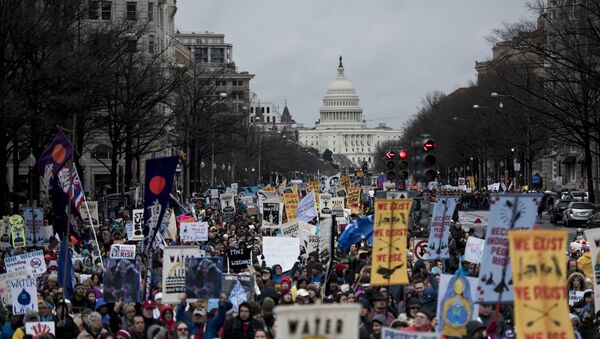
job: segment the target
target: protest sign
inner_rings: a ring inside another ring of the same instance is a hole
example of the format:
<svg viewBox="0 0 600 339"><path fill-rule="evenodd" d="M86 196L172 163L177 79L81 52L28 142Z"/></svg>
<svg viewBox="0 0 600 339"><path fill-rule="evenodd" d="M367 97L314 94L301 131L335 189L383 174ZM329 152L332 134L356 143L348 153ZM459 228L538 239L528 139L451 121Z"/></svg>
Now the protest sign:
<svg viewBox="0 0 600 339"><path fill-rule="evenodd" d="M180 239L182 242L195 241L208 241L208 229L209 227L208 222L184 222L180 224Z"/></svg>
<svg viewBox="0 0 600 339"><path fill-rule="evenodd" d="M313 219L318 216L317 207L316 209L315 193L311 191L303 198L301 200L298 205L296 212L296 216L299 220L307 222Z"/></svg>
<svg viewBox="0 0 600 339"><path fill-rule="evenodd" d="M316 193L314 194L316 195L320 193L320 185L319 181L309 181L308 184L308 191Z"/></svg>
<svg viewBox="0 0 600 339"><path fill-rule="evenodd" d="M408 284L407 263L405 255L405 250L407 247L408 223L410 211L413 201L412 199L377 199L375 202L375 216L373 234L373 251L371 269L371 286L392 285Z"/></svg>
<svg viewBox="0 0 600 339"><path fill-rule="evenodd" d="M335 188L338 184L341 176L341 172L337 174L332 176L327 177L325 176L321 176L320 181L320 188L321 192L332 193Z"/></svg>
<svg viewBox="0 0 600 339"><path fill-rule="evenodd" d="M114 245L111 245L109 258L116 259L135 259L136 253L136 245L112 244Z"/></svg>
<svg viewBox="0 0 600 339"><path fill-rule="evenodd" d="M190 298L200 300L207 300L211 298L219 298L222 285L222 277L223 257L215 257L193 258L185 258L185 265L187 266L185 284L185 291L189 299Z"/></svg>
<svg viewBox="0 0 600 339"><path fill-rule="evenodd" d="M290 237L263 237L263 253L267 266L271 267L276 264L282 265L283 272L289 271L298 259L299 253L299 239Z"/></svg>
<svg viewBox="0 0 600 339"><path fill-rule="evenodd" d="M283 203L275 200L267 200L262 203L263 222L262 223L263 227L270 227L277 226L281 225L283 208Z"/></svg>
<svg viewBox="0 0 600 339"><path fill-rule="evenodd" d="M296 339L317 338L338 339L359 338L360 304L321 304L319 305L303 305L299 307L295 305L285 305L277 306L274 310L277 321L276 332L276 338Z"/></svg>
<svg viewBox="0 0 600 339"><path fill-rule="evenodd" d="M14 215L9 218L9 222L11 231L12 247L16 248L26 247L26 237L25 233L24 220L22 216L18 215Z"/></svg>
<svg viewBox="0 0 600 339"><path fill-rule="evenodd" d="M13 272L8 273L0 274L0 300L4 306L11 304L12 300L12 290L9 282L23 279L29 276L29 272L25 270L18 270Z"/></svg>
<svg viewBox="0 0 600 339"><path fill-rule="evenodd" d="M36 339L36 336L46 333L50 334L55 335L55 321L45 321L41 322L25 322L25 333L32 336Z"/></svg>
<svg viewBox="0 0 600 339"><path fill-rule="evenodd" d="M485 242L485 239L480 239L473 236L470 236L467 240L464 257L464 260L471 263L479 264L481 260L482 253Z"/></svg>
<svg viewBox="0 0 600 339"><path fill-rule="evenodd" d="M302 256L304 259L308 258L308 254L312 252L317 251L319 250L320 236L318 235L308 235L304 238L300 239L300 252Z"/></svg>
<svg viewBox="0 0 600 339"><path fill-rule="evenodd" d="M84 225L91 227L96 226L94 227L99 227L98 203L98 201L87 201L87 211L86 209L84 213L82 213L83 221ZM87 213L88 211L89 209L89 214Z"/></svg>
<svg viewBox="0 0 600 339"><path fill-rule="evenodd" d="M4 249L11 246L10 241L11 234L8 219L8 217L4 216L0 222L0 248Z"/></svg>
<svg viewBox="0 0 600 339"><path fill-rule="evenodd" d="M584 296L585 291L577 291L569 290L569 306L573 306L576 303L582 300Z"/></svg>
<svg viewBox="0 0 600 339"><path fill-rule="evenodd" d="M449 248L448 250L449 233L451 225L451 219L457 203L456 197L452 196L438 196L434 206L431 221L431 227L428 240L428 260L443 259L449 258Z"/></svg>
<svg viewBox="0 0 600 339"><path fill-rule="evenodd" d="M346 198L346 207L350 209L352 214L358 214L360 210L360 188L356 187L350 187L348 190Z"/></svg>
<svg viewBox="0 0 600 339"><path fill-rule="evenodd" d="M320 194L319 195L319 212L321 216L328 216L332 215L333 212L331 208L331 203L332 195L328 193L322 193Z"/></svg>
<svg viewBox="0 0 600 339"><path fill-rule="evenodd" d="M331 217L326 217L320 222L319 233L320 238L319 249L319 258L322 260L328 260L329 256L332 251L331 246L331 241L332 233L333 221Z"/></svg>
<svg viewBox="0 0 600 339"><path fill-rule="evenodd" d="M476 320L479 316L479 308L475 301L475 296L477 292L477 278L473 277L466 277L459 274L451 275L443 273L440 277L437 301L437 312L438 324L437 331L447 336L453 336L460 337L467 336L466 325L471 320Z"/></svg>
<svg viewBox="0 0 600 339"><path fill-rule="evenodd" d="M241 247L243 248L229 248L227 251L228 269L234 273L238 273L249 267L247 266L252 266L251 253L251 249Z"/></svg>
<svg viewBox="0 0 600 339"><path fill-rule="evenodd" d="M105 267L104 280L104 301L108 303L113 303L120 301L127 303L141 301L141 284L139 267L141 263L140 259L130 260L132 259L116 259L108 258L103 261Z"/></svg>
<svg viewBox="0 0 600 339"><path fill-rule="evenodd" d="M300 233L303 232L307 234L315 234L315 227L308 223L298 220L294 220L281 225L280 229L284 237L300 237Z"/></svg>
<svg viewBox="0 0 600 339"><path fill-rule="evenodd" d="M179 303L179 294L185 291L185 276L187 268L185 265L185 258L201 257L200 249L196 246L169 246L164 248L163 261L162 288L164 303Z"/></svg>
<svg viewBox="0 0 600 339"><path fill-rule="evenodd" d="M253 300L254 296L255 279L254 275L246 274L224 274L223 277L222 288L222 292L228 295L228 299L233 305L233 312L237 314L239 305L244 302Z"/></svg>
<svg viewBox="0 0 600 339"><path fill-rule="evenodd" d="M221 209L224 214L235 213L236 209L235 206L234 195L231 193L220 194L221 208Z"/></svg>
<svg viewBox="0 0 600 339"><path fill-rule="evenodd" d="M511 302L513 300L512 275L507 233L511 229L532 229L537 217L537 207L541 200L541 195L491 194L490 199L490 210L486 235L485 244L481 258L478 291L478 302L495 303Z"/></svg>
<svg viewBox="0 0 600 339"><path fill-rule="evenodd" d="M595 229L590 229L585 231L585 235L589 245L592 261L592 265L594 276L594 297L595 305L596 309L600 311L600 292L600 227Z"/></svg>
<svg viewBox="0 0 600 339"><path fill-rule="evenodd" d="M340 186L337 186L334 191L335 195L335 197L338 197L345 198L347 194L347 192L345 188Z"/></svg>
<svg viewBox="0 0 600 339"><path fill-rule="evenodd" d="M440 334L438 333L416 332L410 331L404 331L390 328L386 327L382 327L382 333L381 338L384 339L440 339Z"/></svg>
<svg viewBox="0 0 600 339"><path fill-rule="evenodd" d="M240 200L242 204L248 206L248 205L252 205L254 202L254 197L251 195L247 195L240 197Z"/></svg>
<svg viewBox="0 0 600 339"><path fill-rule="evenodd" d="M347 190L351 185L351 184L349 176L345 175L342 175L340 179L340 185L346 189Z"/></svg>
<svg viewBox="0 0 600 339"><path fill-rule="evenodd" d="M27 277L22 279L11 281L9 283L11 289L12 299L11 297L12 310L12 314L17 315L22 315L29 311L38 312L38 307L37 292L36 281L34 277Z"/></svg>
<svg viewBox="0 0 600 339"><path fill-rule="evenodd" d="M344 217L344 197L332 197L331 199L331 203L332 215L335 217Z"/></svg>
<svg viewBox="0 0 600 339"><path fill-rule="evenodd" d="M213 198L219 198L219 190L217 189L210 189L210 197Z"/></svg>
<svg viewBox="0 0 600 339"><path fill-rule="evenodd" d="M297 218L296 212L299 204L299 198L297 194L292 192L293 193L284 193L284 201L286 217L288 221L291 221Z"/></svg>
<svg viewBox="0 0 600 339"><path fill-rule="evenodd" d="M44 218L43 208L31 208L27 207L29 208L24 208L23 213L25 229L25 235L28 246L37 247L43 246L43 242L48 243L48 239L44 239L44 233L42 230Z"/></svg>
<svg viewBox="0 0 600 339"><path fill-rule="evenodd" d="M133 230L131 237L127 236L130 241L139 241L143 240L143 236L144 214L144 209L134 209L133 212L132 216L133 224Z"/></svg>
<svg viewBox="0 0 600 339"><path fill-rule="evenodd" d="M168 221L168 226L164 229L163 234L163 238L165 239L176 240L177 238L178 230L177 223L177 219L173 210L174 209L168 209L165 213L165 215L169 214L166 218ZM189 216L182 215L182 217L185 217L191 219L188 221L193 221L193 217ZM182 222L186 222L189 220L179 220ZM163 224L165 223L165 217L163 220Z"/></svg>
<svg viewBox="0 0 600 339"><path fill-rule="evenodd" d="M46 272L46 264L44 258L44 254L42 250L26 253L20 255L8 257L4 258L4 262L6 267L6 272L14 272L19 270L23 270L29 272L35 276L40 276Z"/></svg>
<svg viewBox="0 0 600 339"><path fill-rule="evenodd" d="M533 232L525 230L509 230L508 234L514 287L514 306L515 332L519 334L519 338L560 338L571 339L575 337L571 323L568 306L568 298L566 286L566 271L564 265L564 256L568 235L567 231L547 230L537 230Z"/></svg>

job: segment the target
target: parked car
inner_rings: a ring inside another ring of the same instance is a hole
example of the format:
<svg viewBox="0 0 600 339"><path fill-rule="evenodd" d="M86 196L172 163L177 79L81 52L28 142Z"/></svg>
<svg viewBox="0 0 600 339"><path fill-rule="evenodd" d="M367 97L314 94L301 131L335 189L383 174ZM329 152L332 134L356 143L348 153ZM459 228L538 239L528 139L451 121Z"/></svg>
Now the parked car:
<svg viewBox="0 0 600 339"><path fill-rule="evenodd" d="M586 223L593 213L594 209L594 204L587 202L570 202L563 213L563 223L565 227L574 226L572 225Z"/></svg>
<svg viewBox="0 0 600 339"><path fill-rule="evenodd" d="M550 214L550 222L554 224L559 223L557 222L562 221L564 211L572 200L560 199L554 203L554 204L551 209Z"/></svg>
<svg viewBox="0 0 600 339"><path fill-rule="evenodd" d="M588 192L572 192L573 200L575 201L588 202L589 200L589 196Z"/></svg>
<svg viewBox="0 0 600 339"><path fill-rule="evenodd" d="M600 212L596 212L589 218L586 224L586 228L590 229L593 228L599 228L600 226Z"/></svg>

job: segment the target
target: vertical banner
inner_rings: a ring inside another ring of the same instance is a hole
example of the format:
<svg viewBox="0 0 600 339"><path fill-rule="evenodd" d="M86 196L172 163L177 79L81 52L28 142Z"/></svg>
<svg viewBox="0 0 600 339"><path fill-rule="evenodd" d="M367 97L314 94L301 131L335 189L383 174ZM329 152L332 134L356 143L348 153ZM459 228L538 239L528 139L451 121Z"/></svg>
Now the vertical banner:
<svg viewBox="0 0 600 339"><path fill-rule="evenodd" d="M144 214L144 209L134 209L132 214L133 224L133 231L130 238L128 235L128 239L131 241L139 241L143 240L143 236Z"/></svg>
<svg viewBox="0 0 600 339"><path fill-rule="evenodd" d="M296 216L300 221L308 222L318 216L317 207L316 209L315 192L309 192L299 203L296 212Z"/></svg>
<svg viewBox="0 0 600 339"><path fill-rule="evenodd" d="M412 199L379 199L375 201L375 217L373 233L373 249L371 269L371 286L392 285L408 284L407 264L405 256L407 245L408 223L410 211L413 201Z"/></svg>
<svg viewBox="0 0 600 339"><path fill-rule="evenodd" d="M277 321L276 332L276 338L297 339L307 339L311 338L318 339L324 338L329 339L340 339L359 338L359 332L360 312L360 304L334 304L304 305L300 308L295 305L282 305L275 308L275 313Z"/></svg>
<svg viewBox="0 0 600 339"><path fill-rule="evenodd" d="M225 193L220 195L221 207L222 213L224 214L228 214L235 213L236 209L235 207L234 194L230 193Z"/></svg>
<svg viewBox="0 0 600 339"><path fill-rule="evenodd" d="M442 259L446 259L450 258L448 245L449 239L449 233L451 225L451 219L456 206L457 200L455 196L439 196L436 200L433 210L431 221L431 225L428 242L428 260Z"/></svg>
<svg viewBox="0 0 600 339"><path fill-rule="evenodd" d="M332 211L331 204L332 195L328 193L321 193L323 194L319 194L319 211L321 216L330 216L332 215Z"/></svg>
<svg viewBox="0 0 600 339"><path fill-rule="evenodd" d="M479 309L474 300L477 292L477 278L473 277L467 277L459 273L454 275L444 274L440 276L437 301L437 310L438 324L436 332L440 332L443 335L453 337L467 337L467 323L471 320L476 320L479 316Z"/></svg>
<svg viewBox="0 0 600 339"><path fill-rule="evenodd" d="M531 229L535 223L537 216L537 207L541 200L542 195L501 194L490 195L490 210L485 242L481 259L478 290L478 302L493 303L513 302L512 274L507 232L513 229Z"/></svg>
<svg viewBox="0 0 600 339"><path fill-rule="evenodd" d="M26 238L24 224L24 220L22 216L18 215L14 215L9 218L9 220L11 231L12 247L16 248L26 247Z"/></svg>
<svg viewBox="0 0 600 339"><path fill-rule="evenodd" d="M319 195L321 191L320 181L309 181L308 184L308 190L309 192L313 192L316 206L319 206Z"/></svg>
<svg viewBox="0 0 600 339"><path fill-rule="evenodd" d="M335 217L344 217L344 197L332 197L331 200L331 205L332 215Z"/></svg>
<svg viewBox="0 0 600 339"><path fill-rule="evenodd" d="M347 192L346 201L346 207L350 209L352 214L358 214L360 210L360 188L356 187L350 187Z"/></svg>
<svg viewBox="0 0 600 339"><path fill-rule="evenodd" d="M48 243L48 239L44 239L45 234L43 230L44 213L42 208L32 208L24 208L23 213L25 228L25 234L27 245L33 247L42 247L44 242Z"/></svg>
<svg viewBox="0 0 600 339"><path fill-rule="evenodd" d="M268 227L277 226L281 225L283 208L283 203L277 200L273 200L269 199L262 203L262 208L263 218L262 223L263 227Z"/></svg>
<svg viewBox="0 0 600 339"><path fill-rule="evenodd" d="M296 212L299 205L299 198L297 194L292 192L293 193L284 193L284 200L285 210L287 221L291 221L297 218Z"/></svg>
<svg viewBox="0 0 600 339"><path fill-rule="evenodd" d="M164 248L162 283L163 301L165 304L172 303L176 303L180 302L179 297L180 293L185 292L186 267L185 262L186 258L201 257L201 253L198 246L170 246Z"/></svg>
<svg viewBox="0 0 600 339"><path fill-rule="evenodd" d="M332 233L333 221L331 217L325 217L320 224L320 232L319 237L320 235L319 250L319 258L322 260L328 260L329 256L332 251L331 246L331 241Z"/></svg>
<svg viewBox="0 0 600 339"><path fill-rule="evenodd" d="M510 250L510 255L512 259L512 273L514 284L515 332L519 334L519 338L559 338L570 339L574 338L573 327L571 323L568 306L568 297L566 285L566 269L564 261L568 233L566 231L548 230L531 232L524 230L510 230L508 234Z"/></svg>
<svg viewBox="0 0 600 339"><path fill-rule="evenodd" d="M592 258L592 263L594 278L594 293L595 309L600 311L600 246L600 228L590 229L585 231L585 235L589 245Z"/></svg>

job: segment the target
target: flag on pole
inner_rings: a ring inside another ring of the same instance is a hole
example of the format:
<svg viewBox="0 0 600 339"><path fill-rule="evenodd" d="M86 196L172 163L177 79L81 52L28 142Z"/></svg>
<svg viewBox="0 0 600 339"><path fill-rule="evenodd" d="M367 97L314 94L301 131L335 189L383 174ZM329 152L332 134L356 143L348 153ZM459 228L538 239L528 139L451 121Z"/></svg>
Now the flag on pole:
<svg viewBox="0 0 600 339"><path fill-rule="evenodd" d="M63 285L64 297L70 299L74 291L73 291L75 275L73 269L71 254L68 248L68 241L67 237L63 236L61 242L59 258L58 267L58 282L61 286L63 284L65 272L67 274L66 287Z"/></svg>
<svg viewBox="0 0 600 339"><path fill-rule="evenodd" d="M364 217L363 217L356 220L346 227L345 229L338 239L338 248L344 252L348 251L351 245L359 242L364 239L368 239L371 244L373 239L374 215L369 215Z"/></svg>
<svg viewBox="0 0 600 339"><path fill-rule="evenodd" d="M82 187L80 179L75 164L71 172L66 166L61 169L58 175L59 181L63 191L69 199L75 209L80 216L81 214L81 207L85 200L84 191Z"/></svg>

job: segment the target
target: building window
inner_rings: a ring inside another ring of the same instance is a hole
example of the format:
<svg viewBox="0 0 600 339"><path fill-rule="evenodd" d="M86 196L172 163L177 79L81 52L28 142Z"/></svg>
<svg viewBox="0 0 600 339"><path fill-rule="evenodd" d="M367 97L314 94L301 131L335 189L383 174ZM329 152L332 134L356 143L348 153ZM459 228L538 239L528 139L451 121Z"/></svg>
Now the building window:
<svg viewBox="0 0 600 339"><path fill-rule="evenodd" d="M127 2L126 8L127 10L126 16L127 20L133 21L137 20L137 2Z"/></svg>
<svg viewBox="0 0 600 339"><path fill-rule="evenodd" d="M148 21L153 21L154 19L154 3L152 2L148 2Z"/></svg>
<svg viewBox="0 0 600 339"><path fill-rule="evenodd" d="M270 113L270 107L267 107L267 113Z"/></svg>
<svg viewBox="0 0 600 339"><path fill-rule="evenodd" d="M265 111L265 107L261 107L261 113L263 113L264 115Z"/></svg>
<svg viewBox="0 0 600 339"><path fill-rule="evenodd" d="M100 1L89 1L89 3L88 18L91 20L98 20L99 18L99 11Z"/></svg>
<svg viewBox="0 0 600 339"><path fill-rule="evenodd" d="M137 50L137 40L133 39L129 39L127 42L127 46L129 54L130 53L135 53Z"/></svg>
<svg viewBox="0 0 600 339"><path fill-rule="evenodd" d="M102 1L101 4L101 19L107 21L111 20L112 4L112 2L110 1Z"/></svg>
<svg viewBox="0 0 600 339"><path fill-rule="evenodd" d="M270 121L270 116L267 116L266 119L267 123L271 122Z"/></svg>
<svg viewBox="0 0 600 339"><path fill-rule="evenodd" d="M110 158L110 154L111 148L105 145L100 145L96 147L93 152L93 158L100 159L108 159Z"/></svg>
<svg viewBox="0 0 600 339"><path fill-rule="evenodd" d="M254 107L251 107L250 109L250 113L254 113Z"/></svg>
<svg viewBox="0 0 600 339"><path fill-rule="evenodd" d="M155 52L155 36L153 35L149 35L149 52L150 54L154 54Z"/></svg>

